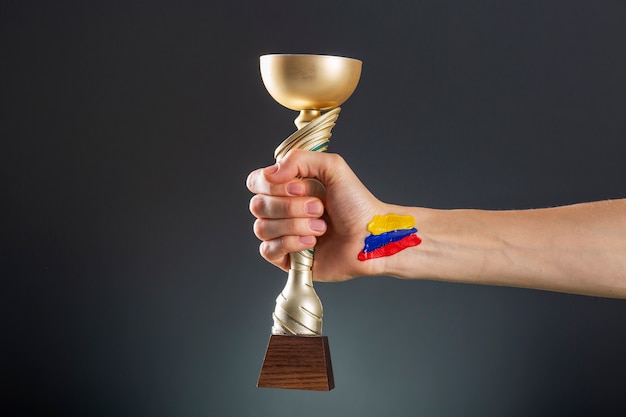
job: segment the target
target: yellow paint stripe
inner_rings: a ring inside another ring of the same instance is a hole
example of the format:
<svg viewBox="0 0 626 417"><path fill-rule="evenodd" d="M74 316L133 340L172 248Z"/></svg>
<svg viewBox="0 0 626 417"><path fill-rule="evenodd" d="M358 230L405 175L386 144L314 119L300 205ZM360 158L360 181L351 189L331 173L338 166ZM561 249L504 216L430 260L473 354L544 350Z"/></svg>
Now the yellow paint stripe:
<svg viewBox="0 0 626 417"><path fill-rule="evenodd" d="M377 235L394 230L405 229L409 229L415 227L415 221L413 217L409 215L404 215L388 214L386 215L375 215L371 221L367 224L367 229L371 234Z"/></svg>

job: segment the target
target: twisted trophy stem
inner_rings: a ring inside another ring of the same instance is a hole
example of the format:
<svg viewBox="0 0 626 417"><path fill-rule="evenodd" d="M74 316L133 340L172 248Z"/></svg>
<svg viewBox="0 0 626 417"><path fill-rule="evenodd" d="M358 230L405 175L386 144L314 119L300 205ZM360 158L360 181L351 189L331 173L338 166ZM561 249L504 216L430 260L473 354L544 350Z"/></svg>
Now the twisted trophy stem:
<svg viewBox="0 0 626 417"><path fill-rule="evenodd" d="M290 268L287 282L283 290L277 297L273 320L272 334L301 335L321 335L323 313L322 304L313 287L312 271L314 251L312 250L290 253ZM295 122L299 129L278 146L274 155L276 160L280 160L290 149L299 149L320 152L326 151L333 128L340 112L340 108L338 107L320 116L318 111L307 110L302 112Z"/></svg>

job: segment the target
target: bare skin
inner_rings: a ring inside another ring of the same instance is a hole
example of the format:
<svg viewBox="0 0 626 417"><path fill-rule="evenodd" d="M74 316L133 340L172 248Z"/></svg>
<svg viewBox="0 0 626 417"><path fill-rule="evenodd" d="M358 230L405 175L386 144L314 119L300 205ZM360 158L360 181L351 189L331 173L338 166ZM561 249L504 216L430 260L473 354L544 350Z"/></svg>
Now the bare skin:
<svg viewBox="0 0 626 417"><path fill-rule="evenodd" d="M288 253L316 247L313 274L315 281L341 281L361 276L384 275L407 279L425 279L531 288L604 297L626 298L626 199L594 202L543 209L494 211L490 210L443 210L393 205L378 200L361 182L342 158L335 154L315 153L295 150L289 153L277 164L253 171L248 177L247 186L254 195L250 202L250 210L255 217L254 233L261 240L260 253L266 260L287 271L289 264ZM363 261L358 261L357 256L367 235L366 225L374 215L389 213L414 216L422 243L391 256Z"/></svg>

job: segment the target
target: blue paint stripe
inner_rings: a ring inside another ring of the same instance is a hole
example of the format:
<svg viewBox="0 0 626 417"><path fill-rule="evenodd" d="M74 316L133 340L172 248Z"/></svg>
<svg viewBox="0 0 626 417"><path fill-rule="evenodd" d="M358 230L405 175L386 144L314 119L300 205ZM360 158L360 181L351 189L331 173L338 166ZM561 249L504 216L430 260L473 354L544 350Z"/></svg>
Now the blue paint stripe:
<svg viewBox="0 0 626 417"><path fill-rule="evenodd" d="M368 252L373 251L389 243L398 241L402 239L407 236L417 232L417 228L413 228L409 229L401 229L383 233L379 235L371 235L365 238L364 247L363 252Z"/></svg>

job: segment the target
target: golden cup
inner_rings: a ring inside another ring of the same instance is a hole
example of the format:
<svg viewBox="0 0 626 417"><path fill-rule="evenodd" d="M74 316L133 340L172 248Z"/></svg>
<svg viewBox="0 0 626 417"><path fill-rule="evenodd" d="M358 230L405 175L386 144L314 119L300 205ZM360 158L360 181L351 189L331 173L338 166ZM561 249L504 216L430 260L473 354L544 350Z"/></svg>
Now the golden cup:
<svg viewBox="0 0 626 417"><path fill-rule="evenodd" d="M296 123L297 128L301 128L308 122L320 116L320 112L338 107L350 97L356 88L360 78L362 66L362 62L356 59L325 55L300 55L275 54L260 56L260 67L262 80L268 92L278 103L292 110L301 111Z"/></svg>
<svg viewBox="0 0 626 417"><path fill-rule="evenodd" d="M323 390L331 390L334 386L334 382L327 338L322 335L322 305L313 287L312 269L314 252L310 250L290 254L291 265L286 285L277 298L273 318L272 333L258 383L259 387ZM342 104L352 95L360 79L362 62L352 58L324 55L273 54L260 56L260 70L263 83L272 97L283 106L300 112L294 123L299 128L276 148L274 155L278 161L291 149L300 149L320 152L326 150Z"/></svg>

